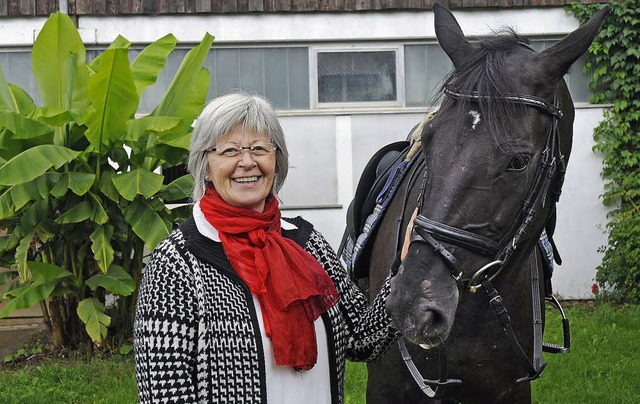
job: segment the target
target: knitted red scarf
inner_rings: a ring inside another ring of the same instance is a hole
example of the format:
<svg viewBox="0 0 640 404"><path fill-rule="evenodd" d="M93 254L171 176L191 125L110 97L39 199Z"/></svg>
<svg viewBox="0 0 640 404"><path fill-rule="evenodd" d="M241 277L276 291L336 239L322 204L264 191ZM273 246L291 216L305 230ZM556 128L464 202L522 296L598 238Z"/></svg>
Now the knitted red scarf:
<svg viewBox="0 0 640 404"><path fill-rule="evenodd" d="M252 210L231 206L222 199L215 189L209 188L200 202L200 207L207 221L218 230L223 248L233 268L260 302L266 334L271 338L276 364L306 370L311 369L317 361L317 343L313 322L338 301L338 294L332 281L318 261L295 242L282 236L278 200L272 196L268 196L263 213Z"/></svg>

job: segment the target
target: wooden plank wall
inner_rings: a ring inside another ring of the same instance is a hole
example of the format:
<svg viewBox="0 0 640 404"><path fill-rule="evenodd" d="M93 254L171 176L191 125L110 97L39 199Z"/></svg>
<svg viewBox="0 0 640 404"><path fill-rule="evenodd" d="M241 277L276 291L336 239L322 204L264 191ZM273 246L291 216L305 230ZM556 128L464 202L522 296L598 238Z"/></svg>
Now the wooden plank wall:
<svg viewBox="0 0 640 404"><path fill-rule="evenodd" d="M220 13L284 12L333 12L401 9L430 9L436 0L109 0L105 1L87 0L70 0L68 12L72 13L72 3L74 3L73 13L80 15L87 14L151 14ZM553 6L560 6L576 0L438 0L452 9L463 8ZM607 0L580 0L587 3L600 2L607 2Z"/></svg>
<svg viewBox="0 0 640 404"><path fill-rule="evenodd" d="M0 0L0 16L37 16L48 15L53 12L58 10L58 0Z"/></svg>
<svg viewBox="0 0 640 404"><path fill-rule="evenodd" d="M73 15L133 15L215 13L294 12L346 12L353 11L430 9L435 0L67 0L68 14ZM561 6L575 0L438 0L452 9L467 8L488 8L531 7ZM60 9L58 0L0 0L0 16L35 16L48 15ZM606 3L610 0L577 0L583 3Z"/></svg>

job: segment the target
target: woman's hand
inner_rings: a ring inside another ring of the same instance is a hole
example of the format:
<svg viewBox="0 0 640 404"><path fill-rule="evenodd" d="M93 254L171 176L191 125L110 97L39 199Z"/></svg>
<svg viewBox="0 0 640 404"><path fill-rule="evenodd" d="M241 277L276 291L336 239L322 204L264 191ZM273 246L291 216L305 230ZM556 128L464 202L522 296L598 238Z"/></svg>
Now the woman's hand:
<svg viewBox="0 0 640 404"><path fill-rule="evenodd" d="M413 213L409 222L406 229L405 236L403 244L401 251L401 262L404 261L408 252L409 247L411 239L411 235L413 227L413 223L418 213L418 208L416 208Z"/></svg>

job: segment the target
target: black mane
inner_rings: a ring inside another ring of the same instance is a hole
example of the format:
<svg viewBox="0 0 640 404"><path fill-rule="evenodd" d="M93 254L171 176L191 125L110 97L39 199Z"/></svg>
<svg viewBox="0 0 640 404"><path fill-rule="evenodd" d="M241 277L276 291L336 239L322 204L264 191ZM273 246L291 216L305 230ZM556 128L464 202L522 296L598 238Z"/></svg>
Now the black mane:
<svg viewBox="0 0 640 404"><path fill-rule="evenodd" d="M511 102L505 102L503 97L518 94L518 82L506 69L506 62L513 49L528 47L528 40L519 36L511 29L507 29L495 36L476 42L476 52L462 64L458 66L445 77L436 97L441 103L440 110L444 111L452 108L459 123L464 124L463 116L467 114L470 108L479 109L486 121L491 122L493 133L510 133L504 125L509 122L516 111L522 111L523 105ZM481 101L472 101L462 98L455 100L445 94L445 88L464 94L478 94L483 96Z"/></svg>

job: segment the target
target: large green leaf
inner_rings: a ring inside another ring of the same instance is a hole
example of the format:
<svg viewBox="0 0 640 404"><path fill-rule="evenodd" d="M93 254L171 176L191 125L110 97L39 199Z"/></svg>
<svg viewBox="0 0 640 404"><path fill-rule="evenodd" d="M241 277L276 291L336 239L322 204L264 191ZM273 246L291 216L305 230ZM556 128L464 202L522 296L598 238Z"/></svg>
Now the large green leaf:
<svg viewBox="0 0 640 404"><path fill-rule="evenodd" d="M15 185L7 189L0 197L0 219L11 217L16 211L18 211L29 202L46 198L49 191L47 178L45 176L41 176L32 181Z"/></svg>
<svg viewBox="0 0 640 404"><path fill-rule="evenodd" d="M18 275L16 271L8 271L4 272L0 272L0 285L2 285L16 278L17 276ZM0 300L2 300L2 296L0 296Z"/></svg>
<svg viewBox="0 0 640 404"><path fill-rule="evenodd" d="M102 55L99 71L90 78L89 85L89 97L94 108L85 120L88 128L85 134L90 143L98 150L102 150L102 145L111 146L114 141L124 136L126 132L126 122L135 114L139 99L134 85L126 49L117 48L105 51Z"/></svg>
<svg viewBox="0 0 640 404"><path fill-rule="evenodd" d="M2 68L0 66L0 109L4 109L15 112L19 111L17 103L12 91L10 89L3 72Z"/></svg>
<svg viewBox="0 0 640 404"><path fill-rule="evenodd" d="M0 314L0 318L7 318L12 312L16 310L29 308L33 306L37 303L49 297L54 290L58 281L47 281L45 282L40 282L21 287L11 290L12 299L7 300L5 307Z"/></svg>
<svg viewBox="0 0 640 404"><path fill-rule="evenodd" d="M64 172L58 181L51 190L52 194L57 197L62 197L69 188L75 195L81 196L87 193L91 188L95 180L95 174L82 172Z"/></svg>
<svg viewBox="0 0 640 404"><path fill-rule="evenodd" d="M57 107L71 111L78 123L86 113L89 103L87 96L87 85L89 76L86 64L86 50L75 25L69 16L60 12L56 12L46 21L33 46L31 62L34 76L38 85L39 90L44 106Z"/></svg>
<svg viewBox="0 0 640 404"><path fill-rule="evenodd" d="M68 123L73 120L73 117L69 111L62 109L58 107L37 107L31 115L31 118L36 119L45 123L51 126L61 126Z"/></svg>
<svg viewBox="0 0 640 404"><path fill-rule="evenodd" d="M106 274L99 274L95 275L86 281L86 283L94 292L98 287L102 287L107 291L111 293L123 296L129 296L135 289L136 285L132 277L120 267L113 264L109 269Z"/></svg>
<svg viewBox="0 0 640 404"><path fill-rule="evenodd" d="M112 49L123 49L128 50L131 44L131 42L125 38L120 35L118 35L114 41L109 45L105 51ZM91 61L89 65L93 72L96 72L100 70L100 65L103 58L105 52L102 52L96 57Z"/></svg>
<svg viewBox="0 0 640 404"><path fill-rule="evenodd" d="M53 264L46 263L35 261L28 261L27 265L31 273L33 282L43 282L55 280L59 280L73 276L73 274L63 268Z"/></svg>
<svg viewBox="0 0 640 404"><path fill-rule="evenodd" d="M191 87L186 89L186 96L176 109L175 115L179 116L183 119L182 126L182 131L190 130L194 121L201 112L207 99L210 80L210 76L209 71L205 68L201 68L194 77L191 83ZM187 136L185 144L185 137L179 137L183 133L179 133L175 138L163 138L163 141L174 146L179 145L181 148L188 149L189 145L189 139Z"/></svg>
<svg viewBox="0 0 640 404"><path fill-rule="evenodd" d="M180 177L173 181L169 184L165 186L159 196L166 201L174 201L181 200L190 196L191 192L193 188L193 177L189 174Z"/></svg>
<svg viewBox="0 0 640 404"><path fill-rule="evenodd" d="M152 207L145 201L137 198L133 203L126 207L123 211L126 220L131 226L135 233L142 239L149 250L153 250L160 242L169 235L172 229Z"/></svg>
<svg viewBox="0 0 640 404"><path fill-rule="evenodd" d="M27 261L31 245L39 226L46 218L49 212L49 203L48 199L43 199L34 203L26 209L19 222L11 231L10 238L14 238L14 242L8 241L8 243L17 245L15 253L15 264L20 275L22 281L28 280Z"/></svg>
<svg viewBox="0 0 640 404"><path fill-rule="evenodd" d="M6 317L15 310L27 308L31 307L38 302L47 298L53 293L61 280L72 276L71 273L55 265L33 261L29 261L27 264L32 276L32 280L31 284L13 289L6 294L11 298L7 302L6 306L0 314L0 318Z"/></svg>
<svg viewBox="0 0 640 404"><path fill-rule="evenodd" d="M18 240L19 242L16 248L15 253L15 265L18 272L21 281L26 282L29 278L29 273L27 263L29 256L29 251L30 247L35 235L35 230L32 230Z"/></svg>
<svg viewBox="0 0 640 404"><path fill-rule="evenodd" d="M183 60L161 103L156 108L151 115L162 116L180 116L178 113L181 106L191 94L194 81L198 81L199 73L213 43L214 37L208 33L206 33L201 43L196 46L189 51ZM195 117L200 111L193 116ZM188 122L189 126L192 123Z"/></svg>
<svg viewBox="0 0 640 404"><path fill-rule="evenodd" d="M105 171L100 178L100 181L98 185L100 192L114 202L120 203L121 199L120 200L120 195L114 184L112 180L116 175L113 171Z"/></svg>
<svg viewBox="0 0 640 404"><path fill-rule="evenodd" d="M116 188L122 197L132 202L138 193L146 198L150 198L161 190L164 177L163 176L144 169L139 168L126 173L116 175L113 179L113 183Z"/></svg>
<svg viewBox="0 0 640 404"><path fill-rule="evenodd" d="M36 109L36 105L31 97L25 90L14 84L9 84L9 87L13 94L13 96L16 101L18 109L16 112L20 112L24 115L28 115L32 113Z"/></svg>
<svg viewBox="0 0 640 404"><path fill-rule="evenodd" d="M14 185L33 180L43 174L52 167L58 168L76 158L80 153L62 146L52 145L39 145L26 150L5 163L0 169L0 185Z"/></svg>
<svg viewBox="0 0 640 404"><path fill-rule="evenodd" d="M127 123L127 131L126 140L135 141L142 139L150 133L154 133L156 135L160 135L176 128L181 121L181 118L177 117L159 116L145 116L140 118L129 120Z"/></svg>
<svg viewBox="0 0 640 404"><path fill-rule="evenodd" d="M90 199L89 200L91 204L92 210L92 214L90 218L93 222L103 225L110 219L101 200L96 194L89 192Z"/></svg>
<svg viewBox="0 0 640 404"><path fill-rule="evenodd" d="M86 200L79 203L68 210L55 219L55 223L60 224L78 223L87 220L91 217L92 212L92 208L90 203Z"/></svg>
<svg viewBox="0 0 640 404"><path fill-rule="evenodd" d="M94 342L99 343L107 336L107 328L111 322L111 318L105 314L105 307L97 298L89 298L79 302L77 310L78 315L85 325L87 333Z"/></svg>
<svg viewBox="0 0 640 404"><path fill-rule="evenodd" d="M105 274L113 261L114 251L110 243L114 230L113 226L107 224L103 226L98 226L91 235L90 238L92 242L92 250L102 272Z"/></svg>
<svg viewBox="0 0 640 404"><path fill-rule="evenodd" d="M147 46L136 58L131 65L134 80L138 95L142 96L145 89L149 86L155 83L160 72L164 67L168 57L175 47L177 40L172 34L168 34Z"/></svg>
<svg viewBox="0 0 640 404"><path fill-rule="evenodd" d="M12 138L17 139L30 139L54 132L54 128L40 121L26 117L18 112L0 110L0 125L12 132Z"/></svg>
<svg viewBox="0 0 640 404"><path fill-rule="evenodd" d="M10 189L3 193L0 197L0 220L5 219L11 217L15 214L16 208L11 197Z"/></svg>

